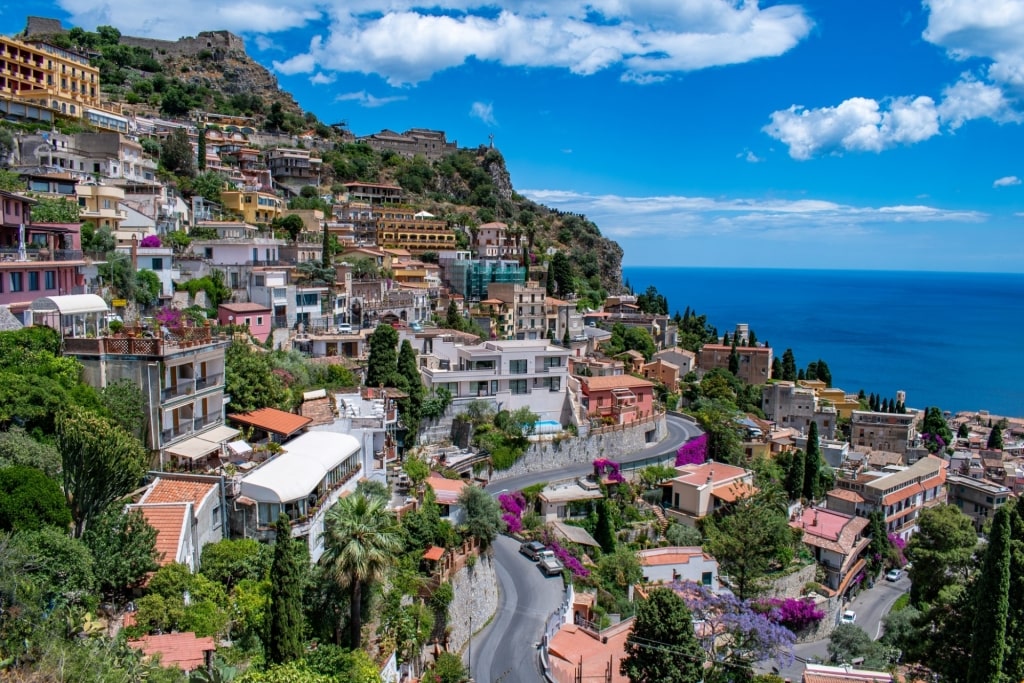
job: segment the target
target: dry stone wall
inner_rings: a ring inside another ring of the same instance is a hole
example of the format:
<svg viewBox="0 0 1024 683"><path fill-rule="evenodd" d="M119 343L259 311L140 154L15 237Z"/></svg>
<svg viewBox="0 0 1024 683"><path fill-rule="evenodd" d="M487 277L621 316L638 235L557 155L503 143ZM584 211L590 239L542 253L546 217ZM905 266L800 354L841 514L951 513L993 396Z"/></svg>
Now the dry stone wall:
<svg viewBox="0 0 1024 683"><path fill-rule="evenodd" d="M498 599L498 583L492 558L488 555L481 555L473 566L464 566L453 575L451 582L453 589L453 598L448 608L448 623L451 629L449 639L449 644L452 651L461 652L469 641L471 624L474 631L479 631L496 612Z"/></svg>

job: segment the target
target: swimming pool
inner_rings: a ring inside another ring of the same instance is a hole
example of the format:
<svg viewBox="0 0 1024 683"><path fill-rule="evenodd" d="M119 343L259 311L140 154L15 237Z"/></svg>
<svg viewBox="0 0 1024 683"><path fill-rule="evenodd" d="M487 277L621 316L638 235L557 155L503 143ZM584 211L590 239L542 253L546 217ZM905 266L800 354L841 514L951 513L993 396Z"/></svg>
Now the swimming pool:
<svg viewBox="0 0 1024 683"><path fill-rule="evenodd" d="M551 434L560 432L562 429L560 422L553 420L545 420L535 423L534 430L534 434Z"/></svg>

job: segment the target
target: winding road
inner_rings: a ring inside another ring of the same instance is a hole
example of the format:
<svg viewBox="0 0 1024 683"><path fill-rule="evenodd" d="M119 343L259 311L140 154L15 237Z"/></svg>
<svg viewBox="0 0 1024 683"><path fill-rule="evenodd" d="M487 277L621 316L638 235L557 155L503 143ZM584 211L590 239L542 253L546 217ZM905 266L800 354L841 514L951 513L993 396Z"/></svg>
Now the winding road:
<svg viewBox="0 0 1024 683"><path fill-rule="evenodd" d="M518 553L518 543L512 538L501 536L494 543L494 558L499 587L498 607L492 622L473 638L465 654L474 680L484 683L534 683L543 679L539 665L539 643L547 617L558 607L564 591L563 581L559 578L547 578L539 570L537 565ZM668 432L666 438L639 451L615 458L619 463L626 464L673 454L683 443L703 433L696 425L678 416L669 414L666 419ZM486 490L494 495L506 490L518 490L533 484L585 475L593 471L590 463L577 463L568 466L497 481L487 486Z"/></svg>

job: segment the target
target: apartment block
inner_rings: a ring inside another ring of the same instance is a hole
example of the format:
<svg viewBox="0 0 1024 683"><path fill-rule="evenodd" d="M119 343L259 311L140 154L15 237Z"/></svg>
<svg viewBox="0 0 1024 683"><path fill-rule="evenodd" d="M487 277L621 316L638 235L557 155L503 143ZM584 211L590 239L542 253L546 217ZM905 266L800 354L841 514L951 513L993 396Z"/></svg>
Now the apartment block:
<svg viewBox="0 0 1024 683"><path fill-rule="evenodd" d="M956 506L965 514L971 518L977 531L981 532L985 524L992 519L997 509L1006 503L1012 491L1007 487L984 479L976 479L958 474L948 474L946 480L948 503Z"/></svg>
<svg viewBox="0 0 1024 683"><path fill-rule="evenodd" d="M245 222L255 224L269 224L276 218L282 216L284 205L283 201L275 195L266 192L229 190L221 192L221 203L226 211L239 214Z"/></svg>
<svg viewBox="0 0 1024 683"><path fill-rule="evenodd" d="M773 358L772 348L760 346L756 347L737 346L736 350L739 360L739 367L737 376L747 384L765 384L771 377L771 369ZM701 374L705 373L715 368L728 369L730 357L733 349L731 345L713 344L705 344L697 353L697 366Z"/></svg>
<svg viewBox="0 0 1024 683"><path fill-rule="evenodd" d="M456 243L454 230L448 226L445 221L437 219L426 211L416 212L388 208L378 214L376 232L377 246L403 249L418 255L428 251L436 252L453 249Z"/></svg>
<svg viewBox="0 0 1024 683"><path fill-rule="evenodd" d="M509 334L516 339L544 339L547 334L547 309L545 288L534 282L522 283L491 283L488 287L487 294L489 299L498 300L507 305L512 317Z"/></svg>
<svg viewBox="0 0 1024 683"><path fill-rule="evenodd" d="M851 445L864 446L873 450L894 452L903 454L912 446L916 438L915 422L917 417L912 414L898 414L868 411L851 411Z"/></svg>
<svg viewBox="0 0 1024 683"><path fill-rule="evenodd" d="M791 427L799 430L806 435L809 431L809 427L812 422L817 423L819 439L834 439L839 414L834 407L822 404L813 390L798 386L791 382L780 382L765 384L762 395L762 409L768 419L783 427Z"/></svg>
<svg viewBox="0 0 1024 683"><path fill-rule="evenodd" d="M922 510L947 502L946 486L947 464L943 459L929 455L906 467L890 466L877 470L862 470L857 472L841 471L836 481L836 488L827 493L828 509L858 516L866 516L876 509L884 513L887 533L897 535L906 540L916 531L918 518Z"/></svg>

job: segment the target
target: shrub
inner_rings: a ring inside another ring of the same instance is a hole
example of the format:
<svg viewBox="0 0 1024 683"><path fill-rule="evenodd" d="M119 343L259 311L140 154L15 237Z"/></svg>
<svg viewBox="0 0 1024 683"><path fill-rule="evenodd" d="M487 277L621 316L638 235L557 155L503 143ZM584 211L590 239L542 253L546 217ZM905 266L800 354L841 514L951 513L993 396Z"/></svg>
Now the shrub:
<svg viewBox="0 0 1024 683"><path fill-rule="evenodd" d="M768 615L770 619L794 632L798 632L821 621L826 616L824 612L818 609L811 598L794 598L778 599L769 599L764 605L769 607Z"/></svg>

